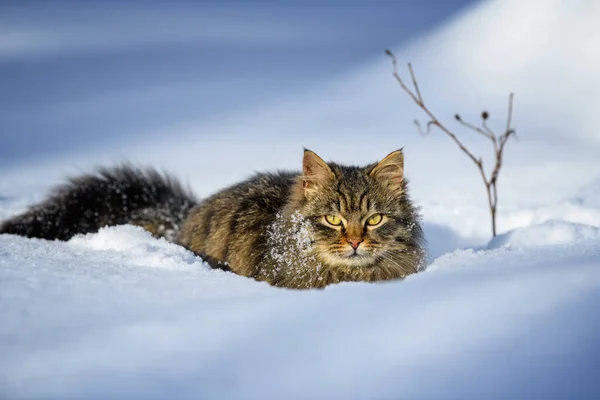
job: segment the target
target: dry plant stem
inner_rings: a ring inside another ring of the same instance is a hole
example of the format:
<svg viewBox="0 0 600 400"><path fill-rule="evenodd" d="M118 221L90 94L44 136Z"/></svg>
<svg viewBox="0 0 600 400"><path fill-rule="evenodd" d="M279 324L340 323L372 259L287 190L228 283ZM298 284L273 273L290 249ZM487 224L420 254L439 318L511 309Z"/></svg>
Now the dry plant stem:
<svg viewBox="0 0 600 400"><path fill-rule="evenodd" d="M494 167L489 177L486 175L482 159L477 157L466 148L453 132L444 125L438 119L425 104L413 69L410 63L407 64L412 83L414 90L408 87L399 75L396 56L390 50L386 50L386 54L391 57L393 68L393 76L402 88L425 113L428 117L427 129L423 131L418 121L415 121L420 133L425 135L429 133L432 125L437 127L451 138L456 144L475 164L479 170L486 189L492 224L492 234L496 237L496 220L498 199L497 188L498 176L502 166L504 146L511 136L516 136L515 132L512 126L513 100L514 96L512 92L509 96L508 113L505 133L498 136L487 126L488 113L484 111L481 116L481 126L477 126L471 123L465 121L457 114L455 117L458 122L465 127L476 132L491 141L493 146L495 157L495 162Z"/></svg>

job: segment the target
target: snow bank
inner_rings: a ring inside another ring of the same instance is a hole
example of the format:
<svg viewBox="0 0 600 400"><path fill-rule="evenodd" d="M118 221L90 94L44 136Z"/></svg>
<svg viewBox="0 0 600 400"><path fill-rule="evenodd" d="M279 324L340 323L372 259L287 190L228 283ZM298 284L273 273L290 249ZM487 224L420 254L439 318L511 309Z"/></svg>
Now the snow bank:
<svg viewBox="0 0 600 400"><path fill-rule="evenodd" d="M125 226L105 229L99 233L76 238L67 243L32 240L6 235L0 236L0 391L4 398L119 398L288 399L443 398L593 398L600 394L597 378L600 356L597 334L600 328L600 315L596 311L600 296L600 240L595 239L547 248L500 249L485 251L458 251L439 258L428 270L402 281L379 284L341 284L319 291L286 291L221 271L212 271L185 250L153 238L137 228Z"/></svg>
<svg viewBox="0 0 600 400"><path fill-rule="evenodd" d="M527 227L514 230L496 237L489 243L488 248L493 249L503 247L509 247L514 248L536 246L549 246L557 244L563 244L575 242L588 239L600 238L600 228L593 226L556 220L552 220L545 223L533 225Z"/></svg>
<svg viewBox="0 0 600 400"><path fill-rule="evenodd" d="M150 233L138 226L124 225L120 226L101 228L97 234L77 235L68 242L77 247L95 250L103 250L102 254L114 261L125 262L131 265L167 268L181 268L183 264L188 267L210 269L202 260L182 247L168 242L163 238L155 240Z"/></svg>

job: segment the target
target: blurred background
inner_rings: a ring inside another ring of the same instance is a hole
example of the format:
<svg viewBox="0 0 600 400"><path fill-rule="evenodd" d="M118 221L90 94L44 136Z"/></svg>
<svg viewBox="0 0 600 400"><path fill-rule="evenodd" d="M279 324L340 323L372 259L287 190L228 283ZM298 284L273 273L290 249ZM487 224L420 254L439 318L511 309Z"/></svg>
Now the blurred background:
<svg viewBox="0 0 600 400"><path fill-rule="evenodd" d="M484 243L490 238L489 211L479 172L445 135L438 131L424 138L415 131L414 120L424 115L393 80L391 63L383 51L389 47L397 54L403 78L408 79L405 62L412 61L427 105L455 132L474 154L481 155L489 172L492 156L490 143L474 133L462 130L453 117L456 112L476 124L482 110L490 111L489 125L499 133L505 128L508 92L515 92L514 126L520 138L507 144L499 186L499 232L555 219L600 226L600 113L600 28L600 1L531 0L273 1L6 1L0 1L0 218L8 216L43 198L47 190L68 175L75 175L101 164L115 164L126 160L172 171L202 197L260 170L300 169L303 146L312 149L327 160L359 165L375 161L396 149L405 147L406 171L416 203L421 206L430 238L449 251L468 243Z"/></svg>
<svg viewBox="0 0 600 400"><path fill-rule="evenodd" d="M25 1L0 1L0 163L4 165L60 153L80 151L99 145L121 148L124 139L151 140L172 135L171 128L189 121L217 121L241 110L247 112L319 86L345 74L381 55L385 47L396 46L418 37L471 4L473 0L383 1L198 1ZM199 129L197 134L211 136L214 132Z"/></svg>

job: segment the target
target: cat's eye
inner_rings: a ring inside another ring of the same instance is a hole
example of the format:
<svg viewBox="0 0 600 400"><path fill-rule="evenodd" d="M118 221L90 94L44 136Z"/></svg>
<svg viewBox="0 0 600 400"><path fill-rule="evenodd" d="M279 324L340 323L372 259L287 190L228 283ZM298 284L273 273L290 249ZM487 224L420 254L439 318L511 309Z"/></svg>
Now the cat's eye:
<svg viewBox="0 0 600 400"><path fill-rule="evenodd" d="M379 224L380 224L383 219L383 216L380 214L375 214L373 215L367 219L367 225L371 226L375 226Z"/></svg>
<svg viewBox="0 0 600 400"><path fill-rule="evenodd" d="M340 217L333 215L326 215L325 218L326 222L334 226L338 226L341 225L342 221Z"/></svg>

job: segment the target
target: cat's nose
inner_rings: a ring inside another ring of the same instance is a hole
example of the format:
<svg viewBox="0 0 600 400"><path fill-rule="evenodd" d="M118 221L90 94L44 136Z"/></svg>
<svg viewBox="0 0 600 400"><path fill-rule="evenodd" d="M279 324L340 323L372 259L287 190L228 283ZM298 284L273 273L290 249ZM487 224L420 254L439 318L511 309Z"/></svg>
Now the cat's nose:
<svg viewBox="0 0 600 400"><path fill-rule="evenodd" d="M353 249L357 249L359 245L362 241L363 240L357 239L347 239L348 243L350 244Z"/></svg>

